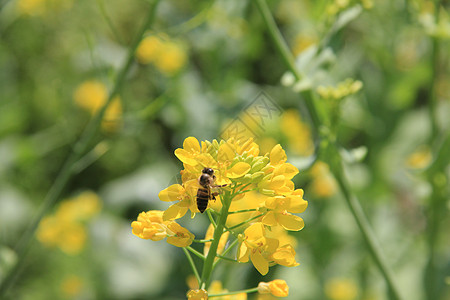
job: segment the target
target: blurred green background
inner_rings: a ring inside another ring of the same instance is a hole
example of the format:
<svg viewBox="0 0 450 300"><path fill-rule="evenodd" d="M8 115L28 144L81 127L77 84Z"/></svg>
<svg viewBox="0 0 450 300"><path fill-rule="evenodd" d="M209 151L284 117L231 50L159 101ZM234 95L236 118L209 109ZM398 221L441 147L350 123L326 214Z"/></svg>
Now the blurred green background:
<svg viewBox="0 0 450 300"><path fill-rule="evenodd" d="M295 178L296 187L304 189L309 206L303 216L306 227L293 235L297 240L297 260L302 264L296 268L274 267L264 279L251 265L227 265L216 274L230 290L255 286L259 281L280 278L285 279L290 287L290 299L312 299L350 300L388 299L385 283L368 252L357 226L325 162L314 160L314 146L318 143L300 90L311 90L323 107L339 110L337 136L346 160L345 171L353 191L358 197L380 243L402 295L407 299L450 299L449 178L450 79L449 68L450 8L447 1L294 0L268 1L273 15L296 60L305 80L297 84L279 56L253 1L198 1L164 0L158 4L154 25L145 34L121 90L108 109L88 153L78 161L72 178L41 224L19 276L7 295L6 299L183 299L188 288L187 279L191 272L181 250L165 243L141 240L131 234L130 224L141 211L168 208L158 197L158 192L174 182L183 166L172 153L190 135L201 140L219 138L227 124L239 120L251 128L263 154L279 142L286 150L289 161L301 170ZM74 145L89 121L105 101L134 37L145 18L151 1L21 0L2 0L0 6L0 279L4 279L16 260L14 248L40 207ZM247 118L245 110L263 90L279 107L278 116L260 128ZM205 233L207 222L205 215L194 219L184 218L184 224L199 238Z"/></svg>

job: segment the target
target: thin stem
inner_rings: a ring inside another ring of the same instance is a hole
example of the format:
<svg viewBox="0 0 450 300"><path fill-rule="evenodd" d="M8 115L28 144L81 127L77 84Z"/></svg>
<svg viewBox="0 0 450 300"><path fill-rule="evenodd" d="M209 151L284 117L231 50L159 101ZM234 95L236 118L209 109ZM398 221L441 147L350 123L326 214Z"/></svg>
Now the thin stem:
<svg viewBox="0 0 450 300"><path fill-rule="evenodd" d="M231 227L227 227L227 231L230 231L234 229L244 225L248 223L265 215L267 213L263 213L259 215L258 215L247 220L236 225Z"/></svg>
<svg viewBox="0 0 450 300"><path fill-rule="evenodd" d="M0 288L0 298L2 298L8 289L13 283L16 276L23 265L26 254L31 244L34 235L38 227L40 222L43 217L60 197L63 191L73 174L73 166L85 153L99 129L102 120L106 110L114 97L119 93L134 59L135 51L145 32L150 26L154 19L157 5L160 0L155 0L150 7L145 21L129 49L128 58L116 77L115 83L111 91L105 104L89 123L79 139L75 144L72 151L67 158L53 184L46 196L40 208L15 248L18 257L18 261L15 266L11 269L2 282Z"/></svg>
<svg viewBox="0 0 450 300"><path fill-rule="evenodd" d="M99 7L101 13L106 22L107 23L115 38L120 44L124 44L122 39L119 34L111 19L107 13L103 0L97 0L97 3Z"/></svg>
<svg viewBox="0 0 450 300"><path fill-rule="evenodd" d="M254 2L258 8L265 23L268 29L269 34L286 66L292 73L297 81L301 80L303 76L298 70L295 64L295 60L275 22L265 0L254 0ZM316 130L320 127L321 123L319 117L317 109L313 101L314 100L312 94L307 92L301 94L305 99L305 103L307 107Z"/></svg>
<svg viewBox="0 0 450 300"><path fill-rule="evenodd" d="M208 209L207 212L208 217L210 220L210 221L214 228L217 228L217 225L211 213L210 209Z"/></svg>
<svg viewBox="0 0 450 300"><path fill-rule="evenodd" d="M251 293L258 292L258 287L244 290L235 291L231 292L227 292L216 294L214 294L208 295L208 298L217 297L225 296L230 295L234 295L244 293Z"/></svg>
<svg viewBox="0 0 450 300"><path fill-rule="evenodd" d="M210 238L212 239L208 239L198 240L194 239L193 242L200 243L204 243L211 242L215 239Z"/></svg>
<svg viewBox="0 0 450 300"><path fill-rule="evenodd" d="M207 289L211 278L211 274L213 269L214 261L215 260L220 239L224 231L224 229L228 215L228 211L231 204L232 197L230 192L225 192L225 194L223 197L223 204L220 216L215 229L213 237L214 241L211 244L210 249L207 256L203 267L200 285L200 289L201 288Z"/></svg>
<svg viewBox="0 0 450 300"><path fill-rule="evenodd" d="M190 264L196 278L198 282L199 284L200 282L200 277L194 262L189 252L186 248L182 247L184 248L182 248Z"/></svg>
<svg viewBox="0 0 450 300"><path fill-rule="evenodd" d="M375 261L386 281L392 294L395 299L402 299L394 282L392 273L382 254L381 248L378 245L377 241L357 199L352 195L344 178L342 172L339 168L335 168L333 172L343 193L349 207L353 215ZM264 21L268 28L271 37L279 53L289 70L293 73L294 77L298 80L303 78L296 68L293 57L288 48L273 18L265 0L253 0L260 11ZM307 91L302 93L306 101L306 105L311 117L316 133L321 134L322 123L311 91ZM335 159L339 160L339 164L342 162L340 156L336 150L335 157L329 157L330 162Z"/></svg>
<svg viewBox="0 0 450 300"><path fill-rule="evenodd" d="M243 210L233 211L229 212L229 214L235 214L249 212L253 212L258 210L256 209L247 209Z"/></svg>
<svg viewBox="0 0 450 300"><path fill-rule="evenodd" d="M203 260L205 260L205 256L193 248L189 246L185 248L187 249L193 253L195 255Z"/></svg>
<svg viewBox="0 0 450 300"><path fill-rule="evenodd" d="M394 276L384 256L378 241L370 225L357 198L353 195L345 178L341 170L334 170L334 175L345 199L365 241L372 256L385 279L393 299L402 299L394 280Z"/></svg>
<svg viewBox="0 0 450 300"><path fill-rule="evenodd" d="M236 238L234 242L233 240L233 244L232 242L229 247L226 249L225 250L222 254L222 256L224 256L237 244L239 240ZM215 269L216 266L219 261L220 260L216 260L213 265L213 269Z"/></svg>
<svg viewBox="0 0 450 300"><path fill-rule="evenodd" d="M240 263L240 262L234 259L218 254L216 254L216 258L217 257L221 259L233 262ZM213 266L213 270L214 268L215 263Z"/></svg>

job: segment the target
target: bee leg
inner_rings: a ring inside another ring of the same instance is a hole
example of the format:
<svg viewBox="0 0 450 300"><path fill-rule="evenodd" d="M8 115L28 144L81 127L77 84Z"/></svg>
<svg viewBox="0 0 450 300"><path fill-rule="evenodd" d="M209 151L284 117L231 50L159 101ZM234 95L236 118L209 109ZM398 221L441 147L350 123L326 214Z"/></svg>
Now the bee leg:
<svg viewBox="0 0 450 300"><path fill-rule="evenodd" d="M216 196L220 195L219 194L218 192L213 192L215 193L211 193L211 199L215 201L216 199L215 195Z"/></svg>

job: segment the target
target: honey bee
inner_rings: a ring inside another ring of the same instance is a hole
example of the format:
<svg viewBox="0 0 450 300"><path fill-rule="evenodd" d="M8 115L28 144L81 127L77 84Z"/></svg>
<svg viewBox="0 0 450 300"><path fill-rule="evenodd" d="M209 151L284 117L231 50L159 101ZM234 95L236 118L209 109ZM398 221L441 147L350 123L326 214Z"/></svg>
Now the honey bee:
<svg viewBox="0 0 450 300"><path fill-rule="evenodd" d="M228 184L220 185L214 185L216 177L212 168L204 168L201 175L198 179L200 187L197 192L197 206L200 212L202 213L206 210L209 200L216 200L215 196L220 194L217 192L212 192L210 188L217 188L226 186Z"/></svg>

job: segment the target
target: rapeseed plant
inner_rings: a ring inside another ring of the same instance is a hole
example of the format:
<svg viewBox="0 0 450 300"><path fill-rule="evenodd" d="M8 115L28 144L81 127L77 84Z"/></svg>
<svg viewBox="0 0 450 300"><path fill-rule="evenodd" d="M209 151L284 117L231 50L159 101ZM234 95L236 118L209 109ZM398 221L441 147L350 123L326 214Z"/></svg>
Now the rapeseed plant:
<svg viewBox="0 0 450 300"><path fill-rule="evenodd" d="M287 296L289 290L285 281L277 280L267 283L261 283L259 287L241 291L229 292L216 282L210 285L213 268L222 260L244 263L251 262L257 271L264 275L268 274L270 266L278 264L292 268L300 264L296 261L293 239L287 235L287 231L298 231L304 228L304 220L295 214L304 212L308 204L303 198L303 190L295 188L292 178L300 171L287 161L287 157L282 147L277 143L268 154L260 155L259 145L251 139L239 140L232 138L227 140L199 141L193 137L187 137L183 144L183 148L175 149L175 154L185 167L181 172L182 183L171 185L159 193L160 200L167 202L175 202L165 211L154 211L142 212L131 225L133 234L141 238L157 241L167 238L167 242L178 247L183 247L197 280L198 285L187 293L188 299L205 299L230 295L235 295L233 299L245 299L243 295L252 292L268 292L279 297ZM221 200L210 200L206 212L211 223L207 229L204 240L197 240L192 233L175 222L189 211L192 219L200 212L197 206L197 191L203 188L199 182L199 177L210 167L214 172L214 186L209 187L210 193ZM201 276L189 252L201 258L203 263ZM194 242L204 244L203 254L189 246ZM235 255L226 255L234 249Z"/></svg>

